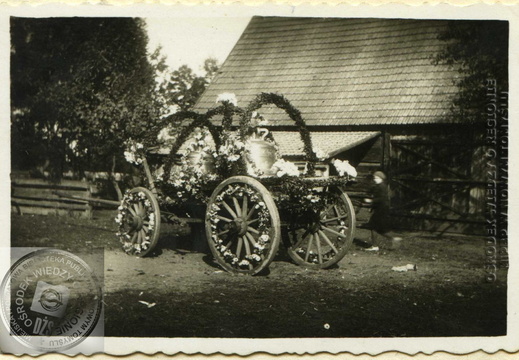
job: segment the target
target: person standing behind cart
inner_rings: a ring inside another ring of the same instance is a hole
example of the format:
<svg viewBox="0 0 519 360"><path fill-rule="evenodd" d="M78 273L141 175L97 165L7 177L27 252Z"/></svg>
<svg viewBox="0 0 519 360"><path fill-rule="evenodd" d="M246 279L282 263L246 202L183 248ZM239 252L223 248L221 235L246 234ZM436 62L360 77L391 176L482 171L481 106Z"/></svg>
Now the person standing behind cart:
<svg viewBox="0 0 519 360"><path fill-rule="evenodd" d="M376 171L373 175L372 197L364 200L366 203L371 205L372 214L368 223L367 226L371 231L371 244L373 245L365 250L370 251L378 251L380 246L385 248L392 249L397 248L401 240L399 237L392 237L389 233L391 229L390 210L390 203L389 199L388 186L386 182L387 176L381 171ZM383 239L384 243L377 241L377 233Z"/></svg>

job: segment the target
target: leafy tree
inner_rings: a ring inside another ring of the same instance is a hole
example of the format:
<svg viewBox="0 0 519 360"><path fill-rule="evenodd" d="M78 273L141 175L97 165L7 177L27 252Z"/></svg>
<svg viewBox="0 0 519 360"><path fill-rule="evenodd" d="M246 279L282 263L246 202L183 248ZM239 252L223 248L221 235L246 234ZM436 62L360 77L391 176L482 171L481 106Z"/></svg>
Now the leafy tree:
<svg viewBox="0 0 519 360"><path fill-rule="evenodd" d="M67 166L71 166L76 170L114 170L117 157L122 157L123 142L130 137L146 142L152 142L162 125L157 120L164 111L164 106L156 92L155 74L157 69L149 61L146 48L148 40L143 20L132 18L45 18L39 19L11 18L11 110L12 160L13 167L28 168L44 163L55 179L59 178Z"/></svg>
<svg viewBox="0 0 519 360"><path fill-rule="evenodd" d="M157 82L163 97L163 102L167 104L166 110L163 116L167 124L162 130L158 136L158 141L164 143L176 137L184 124L171 122L167 115L171 115L177 112L190 110L196 103L216 74L219 68L218 61L213 58L207 58L204 62L203 68L205 74L202 76L197 76L189 66L185 65L180 66L177 70L171 72L166 68L162 70L159 74ZM160 61L164 61L166 57L161 57Z"/></svg>
<svg viewBox="0 0 519 360"><path fill-rule="evenodd" d="M205 76L206 84L209 84L216 75L219 69L219 67L218 60L214 58L209 58L204 61L204 63L203 68L205 72Z"/></svg>
<svg viewBox="0 0 519 360"><path fill-rule="evenodd" d="M508 58L509 24L505 21L478 21L474 20L466 21L450 21L446 30L439 35L439 39L445 41L445 46L435 59L436 63L446 64L457 68L462 76L456 82L459 92L453 103L451 114L454 119L475 122L485 118L485 105L488 100L486 96L487 80L495 80L500 91L508 91Z"/></svg>
<svg viewBox="0 0 519 360"><path fill-rule="evenodd" d="M218 61L212 57L205 60L203 68L205 73L203 76L197 76L189 66L183 65L171 73L170 84L170 88L169 86L171 102L178 105L180 110L188 110L193 107L212 79L216 74L218 70Z"/></svg>

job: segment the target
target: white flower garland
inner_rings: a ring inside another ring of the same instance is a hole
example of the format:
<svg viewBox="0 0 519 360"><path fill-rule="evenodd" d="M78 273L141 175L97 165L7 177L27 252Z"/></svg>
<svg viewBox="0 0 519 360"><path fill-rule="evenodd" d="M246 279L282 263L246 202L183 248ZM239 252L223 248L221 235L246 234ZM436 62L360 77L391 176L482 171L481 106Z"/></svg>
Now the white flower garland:
<svg viewBox="0 0 519 360"><path fill-rule="evenodd" d="M269 234L270 228L270 214L265 203L250 186L243 185L234 185L230 184L224 189L221 194L216 197L215 201L208 210L208 215L210 220L211 232L211 241L215 242L215 247L223 256L226 262L237 268L248 269L249 265L253 265L261 262L265 250L271 239ZM217 216L222 207L222 203L233 195L237 195L238 197L249 196L249 202L257 211L256 216L258 217L257 228L260 234L255 243L251 255L246 255L241 261L224 243L225 240L218 235L219 231L218 226L220 220Z"/></svg>
<svg viewBox="0 0 519 360"><path fill-rule="evenodd" d="M118 213L114 221L118 224L118 231L116 234L121 242L126 253L133 254L138 254L142 251L148 249L150 242L150 238L153 234L155 226L155 214L151 202L143 192L134 192L126 191L126 192L120 206L118 208ZM140 203L144 206L145 214L143 220L148 222L147 226L142 228L144 231L145 235L144 239L139 239L139 235L134 239L130 236L131 224L134 215L130 213L130 208L134 209L132 205Z"/></svg>
<svg viewBox="0 0 519 360"><path fill-rule="evenodd" d="M204 184L217 178L217 174L208 172L204 163L207 159L215 160L217 153L211 147L206 140L209 135L208 131L204 130L200 130L195 133L193 141L186 147L186 151L181 158L181 166L172 171L169 179L164 179L163 174L157 174L155 181L158 187L164 191L166 196L161 196L159 200L168 204L181 203L187 200L200 195ZM191 158L192 152L199 152L198 161L194 163Z"/></svg>

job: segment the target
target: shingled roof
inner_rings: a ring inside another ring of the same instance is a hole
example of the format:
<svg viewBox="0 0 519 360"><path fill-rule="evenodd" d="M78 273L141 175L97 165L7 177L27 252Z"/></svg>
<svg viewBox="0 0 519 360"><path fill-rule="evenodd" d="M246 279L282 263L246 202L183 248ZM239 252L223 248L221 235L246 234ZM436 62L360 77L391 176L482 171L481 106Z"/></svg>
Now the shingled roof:
<svg viewBox="0 0 519 360"><path fill-rule="evenodd" d="M195 110L201 112L213 107L218 94L227 92L236 94L240 106L246 106L259 92L272 92L284 95L302 114L308 125L359 125L436 123L445 121L454 95L457 91L453 81L459 73L447 67L433 64L432 60L444 44L437 39L439 32L447 26L447 21L425 20L261 17L254 17L223 65L219 73L197 103ZM292 121L281 110L264 107L261 112L273 125L292 125Z"/></svg>

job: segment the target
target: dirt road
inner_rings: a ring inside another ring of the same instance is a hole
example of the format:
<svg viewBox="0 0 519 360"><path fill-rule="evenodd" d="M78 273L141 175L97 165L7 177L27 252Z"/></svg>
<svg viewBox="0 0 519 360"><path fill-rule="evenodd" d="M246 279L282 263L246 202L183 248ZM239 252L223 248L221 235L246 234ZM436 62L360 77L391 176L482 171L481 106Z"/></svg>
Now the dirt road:
<svg viewBox="0 0 519 360"><path fill-rule="evenodd" d="M499 270L496 282L486 282L484 275L484 241L472 238L434 238L417 234L405 234L405 239L399 251L366 252L360 246L353 246L350 252L334 269L316 271L306 270L290 262L281 250L266 275L253 277L233 275L222 271L214 264L210 255L193 251L188 229L170 228L164 230L158 252L152 257L140 258L125 255L120 249L111 216L100 216L90 221L63 217L24 216L12 215L12 246L48 246L74 251L104 247L105 330L106 336L217 337L364 337L481 336L506 334L506 270ZM417 271L399 273L391 270L394 265L417 264ZM362 238L367 235L359 230L357 237Z"/></svg>

